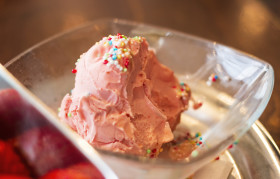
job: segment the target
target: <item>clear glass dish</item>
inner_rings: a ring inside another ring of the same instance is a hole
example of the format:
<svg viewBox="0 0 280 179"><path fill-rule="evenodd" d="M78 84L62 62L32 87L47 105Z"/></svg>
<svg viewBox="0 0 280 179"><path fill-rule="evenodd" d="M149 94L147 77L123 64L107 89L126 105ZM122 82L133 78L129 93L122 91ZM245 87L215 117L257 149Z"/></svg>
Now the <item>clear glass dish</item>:
<svg viewBox="0 0 280 179"><path fill-rule="evenodd" d="M258 118L266 107L273 89L274 76L272 67L267 63L247 54L219 44L189 35L168 29L121 20L113 19L103 19L51 38L33 47L7 63L5 67L26 87L51 108L56 111L63 96L73 88L74 82L74 75L70 72L79 55L88 50L95 42L108 35L120 33L130 36L144 36L155 51L159 60L173 70L180 81L188 83L195 98L203 102L203 106L198 110L189 110L183 113L178 128L182 130L190 130L193 134L198 132L202 134L202 144L197 150L198 155L194 155L183 161L177 162L164 159L156 159L152 160L134 156L113 153L99 150L102 157L121 178L126 178L130 176L144 177L175 178L183 178L190 175L223 152L232 143L243 135ZM209 82L212 73L219 77L216 82Z"/></svg>

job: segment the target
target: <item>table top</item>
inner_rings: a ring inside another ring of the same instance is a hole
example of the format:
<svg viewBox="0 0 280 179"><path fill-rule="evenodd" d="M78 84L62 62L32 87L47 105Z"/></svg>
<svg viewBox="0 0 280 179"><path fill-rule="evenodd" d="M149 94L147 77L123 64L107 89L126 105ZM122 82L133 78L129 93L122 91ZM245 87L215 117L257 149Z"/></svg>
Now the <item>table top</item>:
<svg viewBox="0 0 280 179"><path fill-rule="evenodd" d="M63 32L93 20L105 17L126 19L165 27L177 30L212 40L225 45L230 46L258 57L269 63L273 66L275 73L275 84L273 93L270 101L260 120L271 134L278 146L280 146L280 82L279 84L280 73L278 69L280 69L280 1L276 0L203 0L187 1L179 0L174 1L166 0L136 0L132 1L128 0L108 0L104 1L96 0L82 0L78 1L74 0L48 0L42 1L30 0L20 1L0 0L0 63L4 64L11 59L28 48L45 39L58 33Z"/></svg>

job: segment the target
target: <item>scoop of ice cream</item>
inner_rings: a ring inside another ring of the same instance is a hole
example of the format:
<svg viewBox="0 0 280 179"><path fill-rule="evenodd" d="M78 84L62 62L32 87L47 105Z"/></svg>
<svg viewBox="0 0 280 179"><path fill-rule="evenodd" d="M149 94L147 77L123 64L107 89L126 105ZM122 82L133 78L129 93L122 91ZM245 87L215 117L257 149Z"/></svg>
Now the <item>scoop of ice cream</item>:
<svg viewBox="0 0 280 179"><path fill-rule="evenodd" d="M173 136L172 132L180 120L180 113L188 107L188 102L190 98L190 90L186 84L179 84L172 71L164 65L160 64L153 51L149 49L148 44L145 38L139 37L130 38L119 34L115 36L104 37L100 42L98 42L79 58L76 64L76 68L72 72L76 73L75 86L71 94L67 94L62 101L61 108L59 115L62 121L66 122L69 126L90 143L94 146L109 150L145 156L149 156L158 151L163 144L173 140Z"/></svg>

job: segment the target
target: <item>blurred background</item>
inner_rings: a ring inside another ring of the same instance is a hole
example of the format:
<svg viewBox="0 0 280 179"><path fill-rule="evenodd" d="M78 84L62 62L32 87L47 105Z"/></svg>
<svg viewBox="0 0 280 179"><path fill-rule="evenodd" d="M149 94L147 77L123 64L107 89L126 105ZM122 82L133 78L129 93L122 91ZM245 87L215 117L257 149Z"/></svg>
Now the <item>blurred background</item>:
<svg viewBox="0 0 280 179"><path fill-rule="evenodd" d="M270 63L273 67L275 71L275 85L273 94L268 106L260 119L272 136L280 147L280 71L280 0L172 0L77 0L0 0L0 63L4 64L23 51L41 41L58 33L66 31L93 20L108 17L126 19L155 25L173 29L198 36L230 46L258 57Z"/></svg>

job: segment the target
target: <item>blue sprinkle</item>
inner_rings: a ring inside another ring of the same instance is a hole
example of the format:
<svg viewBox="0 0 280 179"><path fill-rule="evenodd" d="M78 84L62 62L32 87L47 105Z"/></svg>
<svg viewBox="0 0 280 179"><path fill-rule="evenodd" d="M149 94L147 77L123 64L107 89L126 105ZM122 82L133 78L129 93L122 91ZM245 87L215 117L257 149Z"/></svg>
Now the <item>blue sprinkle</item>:
<svg viewBox="0 0 280 179"><path fill-rule="evenodd" d="M201 144L198 143L195 145L199 146Z"/></svg>
<svg viewBox="0 0 280 179"><path fill-rule="evenodd" d="M112 45L112 41L109 41L109 45Z"/></svg>
<svg viewBox="0 0 280 179"><path fill-rule="evenodd" d="M114 54L112 57L113 60L116 60L117 58L116 54L115 56Z"/></svg>
<svg viewBox="0 0 280 179"><path fill-rule="evenodd" d="M218 78L218 76L216 74L214 78L217 80Z"/></svg>
<svg viewBox="0 0 280 179"><path fill-rule="evenodd" d="M202 140L202 137L200 137L199 140Z"/></svg>
<svg viewBox="0 0 280 179"><path fill-rule="evenodd" d="M183 82L180 83L181 87L182 86L186 84Z"/></svg>
<svg viewBox="0 0 280 179"><path fill-rule="evenodd" d="M118 49L114 47L113 50L116 51Z"/></svg>

